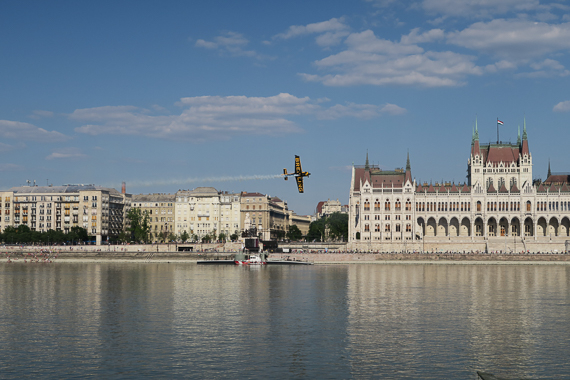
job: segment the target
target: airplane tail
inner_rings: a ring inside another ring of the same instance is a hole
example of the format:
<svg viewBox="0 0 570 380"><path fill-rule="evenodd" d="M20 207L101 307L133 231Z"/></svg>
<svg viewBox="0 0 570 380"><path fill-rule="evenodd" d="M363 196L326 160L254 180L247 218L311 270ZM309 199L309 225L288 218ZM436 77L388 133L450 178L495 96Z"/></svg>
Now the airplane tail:
<svg viewBox="0 0 570 380"><path fill-rule="evenodd" d="M288 173L286 168L284 168L283 171L284 179L287 180L288 180Z"/></svg>

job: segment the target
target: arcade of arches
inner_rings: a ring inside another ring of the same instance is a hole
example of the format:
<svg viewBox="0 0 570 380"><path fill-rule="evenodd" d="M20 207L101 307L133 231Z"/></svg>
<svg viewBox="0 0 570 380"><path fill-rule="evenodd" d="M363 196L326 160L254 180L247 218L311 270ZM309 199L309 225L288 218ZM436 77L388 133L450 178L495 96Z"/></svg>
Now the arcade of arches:
<svg viewBox="0 0 570 380"><path fill-rule="evenodd" d="M479 216L472 220L467 217L460 218L454 217L449 218L443 217L418 217L417 222L421 232L421 236L430 237L500 237L504 236L547 237L570 236L570 218L564 217L560 220L555 217L548 218L540 217L534 221L530 216L521 221L518 217L509 218L505 217L498 218L491 216L485 220Z"/></svg>

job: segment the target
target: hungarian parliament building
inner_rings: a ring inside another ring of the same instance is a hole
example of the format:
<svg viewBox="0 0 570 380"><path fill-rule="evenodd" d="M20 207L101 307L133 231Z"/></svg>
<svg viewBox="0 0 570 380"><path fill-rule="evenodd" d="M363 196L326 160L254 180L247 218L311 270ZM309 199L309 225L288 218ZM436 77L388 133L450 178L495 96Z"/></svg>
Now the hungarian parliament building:
<svg viewBox="0 0 570 380"><path fill-rule="evenodd" d="M570 192L569 175L552 175L549 166L547 178L544 182L532 180L532 158L529 147L525 122L521 140L520 129L516 144L498 142L480 145L477 124L473 132L470 155L468 162L468 181L463 184L448 183L420 184L412 179L410 160L408 155L406 168L387 171L369 164L367 153L365 166L353 166L349 205L349 248L364 251L404 251L445 252L450 251L477 252L566 252L566 241L570 239Z"/></svg>

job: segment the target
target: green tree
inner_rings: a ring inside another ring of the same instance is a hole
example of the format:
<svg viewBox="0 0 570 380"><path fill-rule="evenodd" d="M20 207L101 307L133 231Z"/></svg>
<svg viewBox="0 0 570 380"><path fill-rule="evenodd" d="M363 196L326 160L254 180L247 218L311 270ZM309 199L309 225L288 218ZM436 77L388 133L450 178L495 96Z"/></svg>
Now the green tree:
<svg viewBox="0 0 570 380"><path fill-rule="evenodd" d="M297 225L291 225L287 234L287 236L290 240L295 241L301 240L303 236L302 232L300 230Z"/></svg>
<svg viewBox="0 0 570 380"><path fill-rule="evenodd" d="M348 214L343 214L339 212L336 212L327 217L326 223L329 231L329 238L336 241L337 240L348 241Z"/></svg>
<svg viewBox="0 0 570 380"><path fill-rule="evenodd" d="M183 243L187 241L190 237L187 231L185 229L180 235L180 239Z"/></svg>
<svg viewBox="0 0 570 380"><path fill-rule="evenodd" d="M78 226L72 226L68 235L68 240L71 241L80 242L84 242L88 240L89 238L88 234L86 229Z"/></svg>
<svg viewBox="0 0 570 380"><path fill-rule="evenodd" d="M310 241L315 241L319 242L323 241L325 236L326 223L326 218L321 218L321 219L311 222L307 236L307 240Z"/></svg>
<svg viewBox="0 0 570 380"><path fill-rule="evenodd" d="M168 241L171 242L175 241L177 240L176 235L172 232L170 232L168 236Z"/></svg>
<svg viewBox="0 0 570 380"><path fill-rule="evenodd" d="M130 241L129 240L128 234L125 231L121 231L118 236L117 240L122 243Z"/></svg>
<svg viewBox="0 0 570 380"><path fill-rule="evenodd" d="M131 208L127 213L126 217L129 222L130 226L128 230L131 234L131 238L136 242L143 242L148 243L149 236L150 230L150 220L149 216L148 211L143 212L138 208Z"/></svg>
<svg viewBox="0 0 570 380"><path fill-rule="evenodd" d="M220 240L218 241L225 242L227 238L227 235L224 233L220 233L218 239Z"/></svg>
<svg viewBox="0 0 570 380"><path fill-rule="evenodd" d="M348 215L337 212L311 223L309 229L307 236L307 241L336 241L340 240L344 241L348 241Z"/></svg>
<svg viewBox="0 0 570 380"><path fill-rule="evenodd" d="M231 240L233 241L237 241L239 237L240 236L236 233L233 233L230 237Z"/></svg>

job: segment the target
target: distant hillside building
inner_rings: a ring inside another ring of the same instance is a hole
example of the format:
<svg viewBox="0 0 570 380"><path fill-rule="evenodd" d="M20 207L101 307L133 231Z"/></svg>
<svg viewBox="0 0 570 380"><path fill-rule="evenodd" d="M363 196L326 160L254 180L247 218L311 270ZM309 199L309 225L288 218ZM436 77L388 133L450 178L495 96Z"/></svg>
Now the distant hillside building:
<svg viewBox="0 0 570 380"><path fill-rule="evenodd" d="M332 214L336 212L343 213L348 213L348 205L341 205L341 203L338 199L336 200L332 200L328 199L327 201L321 201L317 204L316 211L316 220L321 218Z"/></svg>
<svg viewBox="0 0 570 380"><path fill-rule="evenodd" d="M549 175L546 181L537 186L533 185L532 170L532 158L529 147L525 122L522 140L519 133L517 144L503 143L480 144L477 125L474 130L468 164L468 182L463 184L447 183L418 184L412 177L409 153L405 169L386 171L369 164L367 154L365 166L353 166L351 183L349 221L349 244L356 249L381 250L478 250L507 251L564 249L564 241L570 237L570 186L566 175Z"/></svg>

